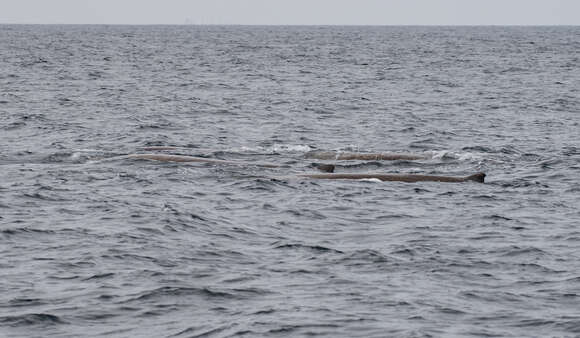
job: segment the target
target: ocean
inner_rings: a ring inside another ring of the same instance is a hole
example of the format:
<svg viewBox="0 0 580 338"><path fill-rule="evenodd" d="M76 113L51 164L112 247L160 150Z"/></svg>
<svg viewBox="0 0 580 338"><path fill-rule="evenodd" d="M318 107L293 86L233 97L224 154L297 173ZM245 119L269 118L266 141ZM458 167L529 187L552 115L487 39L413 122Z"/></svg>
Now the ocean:
<svg viewBox="0 0 580 338"><path fill-rule="evenodd" d="M156 26L84 26L0 25L0 337L580 337L580 27ZM457 176L486 172L486 183L382 182L375 180L315 180L296 175L315 172L318 163L335 164L337 172L362 173L368 172ZM315 160L304 155L311 151L412 153L426 157L420 160L370 161ZM123 155L154 152L245 162L239 165L159 162L129 158ZM275 169L251 165L264 162L280 165Z"/></svg>

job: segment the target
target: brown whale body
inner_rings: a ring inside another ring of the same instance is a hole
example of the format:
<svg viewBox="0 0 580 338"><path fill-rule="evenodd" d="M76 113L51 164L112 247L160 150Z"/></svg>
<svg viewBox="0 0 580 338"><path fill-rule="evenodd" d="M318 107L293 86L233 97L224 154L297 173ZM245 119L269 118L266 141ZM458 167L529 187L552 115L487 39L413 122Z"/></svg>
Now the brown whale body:
<svg viewBox="0 0 580 338"><path fill-rule="evenodd" d="M233 165L254 166L270 168L276 168L280 167L279 165L266 163L233 161L206 158L190 156L179 155L159 154L131 154L126 156L128 158L135 159L139 159L152 160L166 162L193 162L208 163L226 165Z"/></svg>
<svg viewBox="0 0 580 338"><path fill-rule="evenodd" d="M378 179L382 181L393 181L410 182L408 183L429 181L436 182L463 182L472 181L482 183L484 183L485 173L479 173L464 177L453 177L443 176L425 175L403 174L391 174L369 173L364 174L346 173L339 173L337 174L300 174L299 177L303 177L317 179L353 179L357 180L364 179Z"/></svg>
<svg viewBox="0 0 580 338"><path fill-rule="evenodd" d="M479 173L464 177L455 177L428 175L400 174L391 174L369 173L364 174L346 173L325 173L323 174L300 174L297 176L306 178L321 179L377 179L384 181L419 182L425 181L444 182L462 182L473 181L483 183L486 175L483 173ZM208 163L226 165L235 165L254 166L270 168L279 168L280 166L275 164L232 161L180 155L158 154L129 154L125 158L150 160L166 162L178 162L182 163L193 162ZM319 165L319 170L327 172L332 172L334 169L334 165Z"/></svg>
<svg viewBox="0 0 580 338"><path fill-rule="evenodd" d="M385 161L394 160L416 160L425 159L428 157L416 154L382 153L367 153L345 152L323 151L310 151L304 155L306 158L324 160L376 160L387 160Z"/></svg>

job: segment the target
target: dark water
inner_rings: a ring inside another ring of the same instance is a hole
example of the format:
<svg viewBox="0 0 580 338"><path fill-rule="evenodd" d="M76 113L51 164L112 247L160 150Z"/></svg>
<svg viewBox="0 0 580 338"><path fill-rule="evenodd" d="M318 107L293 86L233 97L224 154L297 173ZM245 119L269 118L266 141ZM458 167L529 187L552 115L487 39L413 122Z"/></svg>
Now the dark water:
<svg viewBox="0 0 580 338"><path fill-rule="evenodd" d="M580 27L464 27L456 28L382 27L194 27L0 26L0 337L440 337L580 337L580 55ZM302 154L313 149L411 152L427 155L429 160L339 164L338 171L441 174L461 176L481 171L488 173L487 184L410 183L357 181L320 181L292 178L293 174L315 171ZM203 164L179 164L111 158L157 144L183 147L170 153L281 164L279 169Z"/></svg>

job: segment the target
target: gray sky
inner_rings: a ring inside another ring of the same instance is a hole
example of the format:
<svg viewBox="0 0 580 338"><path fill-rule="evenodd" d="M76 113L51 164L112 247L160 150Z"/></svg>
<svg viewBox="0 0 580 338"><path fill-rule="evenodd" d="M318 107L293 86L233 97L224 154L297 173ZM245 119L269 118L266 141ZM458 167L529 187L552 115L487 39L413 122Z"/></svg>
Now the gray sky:
<svg viewBox="0 0 580 338"><path fill-rule="evenodd" d="M0 0L0 23L43 23L108 24L300 24L330 25L337 24L353 25L580 25L580 0Z"/></svg>

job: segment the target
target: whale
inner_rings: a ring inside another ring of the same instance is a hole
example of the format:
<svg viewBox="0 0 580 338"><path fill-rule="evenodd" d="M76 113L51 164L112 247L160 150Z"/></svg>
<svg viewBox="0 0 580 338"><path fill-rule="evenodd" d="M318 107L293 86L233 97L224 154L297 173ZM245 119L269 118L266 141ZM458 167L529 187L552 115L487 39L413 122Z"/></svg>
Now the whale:
<svg viewBox="0 0 580 338"><path fill-rule="evenodd" d="M417 160L426 159L429 157L417 154L395 153L369 153L347 152L323 151L311 151L304 154L304 157L309 159L328 160L358 160L377 161L382 160L386 161L403 160Z"/></svg>
<svg viewBox="0 0 580 338"><path fill-rule="evenodd" d="M366 173L334 173L335 166L331 164L313 164L316 168L324 173L299 174L296 176L302 178L321 179L346 180L376 179L383 181L396 181L413 183L414 182L423 182L427 181L436 182L466 182L471 181L483 183L486 175L485 173L477 173L469 176L461 177L442 176L432 175L404 174ZM182 155L159 154L153 153L136 153L122 156L122 158L168 162L186 163L191 162L206 163L222 165L253 166L268 168L279 168L283 166L269 163L235 161L224 160Z"/></svg>
<svg viewBox="0 0 580 338"><path fill-rule="evenodd" d="M281 168L285 166L269 163L251 162L237 161L214 159L200 157L181 155L162 154L152 153L137 153L121 156L120 158L157 161L164 162L170 162L185 163L190 162L207 163L219 165L251 166L266 168ZM335 165L329 164L313 163L311 166L322 172L331 173L335 171Z"/></svg>
<svg viewBox="0 0 580 338"><path fill-rule="evenodd" d="M428 175L406 174L394 174L372 173L320 173L316 174L298 174L297 177L316 179L350 180L373 179L377 179L381 181L396 181L412 183L417 182L448 182L453 183L474 181L473 182L483 183L486 175L485 173L478 173L463 177L454 177L446 176Z"/></svg>
<svg viewBox="0 0 580 338"><path fill-rule="evenodd" d="M260 167L271 168L280 168L281 166L276 164L255 162L232 161L191 156L179 155L160 154L148 153L142 154L130 154L122 157L125 157L123 158L148 160L166 162L178 162L182 163L191 162L208 163L222 165L254 166Z"/></svg>

